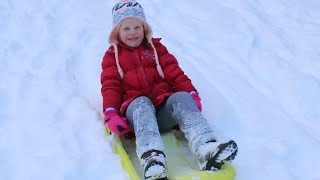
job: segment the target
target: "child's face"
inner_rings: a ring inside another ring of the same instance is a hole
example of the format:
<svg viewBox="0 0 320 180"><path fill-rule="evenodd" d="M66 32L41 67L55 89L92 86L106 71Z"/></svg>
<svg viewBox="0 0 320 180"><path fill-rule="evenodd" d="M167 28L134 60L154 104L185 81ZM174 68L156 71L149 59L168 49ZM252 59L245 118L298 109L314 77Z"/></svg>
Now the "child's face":
<svg viewBox="0 0 320 180"><path fill-rule="evenodd" d="M124 20L123 21L120 26L119 33L119 37L121 41L125 44L130 47L137 47L140 45L144 38L144 31L143 24L137 20L133 18L128 18Z"/></svg>

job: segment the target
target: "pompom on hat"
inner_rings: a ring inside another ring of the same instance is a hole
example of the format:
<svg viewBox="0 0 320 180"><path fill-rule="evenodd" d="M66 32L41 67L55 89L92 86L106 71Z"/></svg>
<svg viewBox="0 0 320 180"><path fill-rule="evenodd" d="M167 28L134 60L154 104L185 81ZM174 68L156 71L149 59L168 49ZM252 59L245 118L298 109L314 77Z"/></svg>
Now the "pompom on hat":
<svg viewBox="0 0 320 180"><path fill-rule="evenodd" d="M119 42L118 38L118 34L120 27L121 21L122 21L127 18L136 18L142 22L143 24L145 36L148 42L152 47L154 52L155 60L157 65L156 67L159 74L162 78L164 78L164 74L159 62L158 56L155 48L152 42L152 30L149 24L147 23L143 8L142 7L136 0L120 0L112 9L113 27L111 32L109 36L109 43L114 47L115 55L116 62L119 74L123 79L124 73L120 65L118 54L118 48L117 46Z"/></svg>

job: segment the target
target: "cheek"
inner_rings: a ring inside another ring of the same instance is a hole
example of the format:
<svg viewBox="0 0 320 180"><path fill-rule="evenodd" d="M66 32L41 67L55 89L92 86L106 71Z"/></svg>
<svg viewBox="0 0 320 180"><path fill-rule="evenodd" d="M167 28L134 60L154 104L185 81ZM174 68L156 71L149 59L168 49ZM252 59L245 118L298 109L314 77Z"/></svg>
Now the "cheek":
<svg viewBox="0 0 320 180"><path fill-rule="evenodd" d="M122 40L126 39L127 33L123 32L119 32L119 36L120 40Z"/></svg>
<svg viewBox="0 0 320 180"><path fill-rule="evenodd" d="M144 30L140 31L139 30L139 34L142 36L144 36Z"/></svg>

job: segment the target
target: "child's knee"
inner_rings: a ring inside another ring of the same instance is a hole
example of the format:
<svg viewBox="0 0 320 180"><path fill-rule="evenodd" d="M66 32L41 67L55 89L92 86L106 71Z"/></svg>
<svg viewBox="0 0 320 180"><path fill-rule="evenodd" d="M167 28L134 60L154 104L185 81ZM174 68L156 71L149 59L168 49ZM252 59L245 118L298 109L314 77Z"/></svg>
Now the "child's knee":
<svg viewBox="0 0 320 180"><path fill-rule="evenodd" d="M182 91L181 92L177 92L173 94L168 98L168 102L171 104L179 103L183 102L184 103L192 102L193 101L191 96L188 92Z"/></svg>
<svg viewBox="0 0 320 180"><path fill-rule="evenodd" d="M138 97L134 100L132 101L131 105L135 107L134 109L138 108L140 107L144 109L150 108L154 109L152 110L155 111L155 108L152 102L148 97L144 96L139 96L141 97Z"/></svg>
<svg viewBox="0 0 320 180"><path fill-rule="evenodd" d="M148 97L144 96L139 96L141 97L137 97L133 102L135 102L139 104L146 104L151 106L152 104L153 106L152 102Z"/></svg>
<svg viewBox="0 0 320 180"><path fill-rule="evenodd" d="M179 91L181 92L177 92L171 95L174 97L181 97L190 96L191 98L191 96L188 92L184 91Z"/></svg>

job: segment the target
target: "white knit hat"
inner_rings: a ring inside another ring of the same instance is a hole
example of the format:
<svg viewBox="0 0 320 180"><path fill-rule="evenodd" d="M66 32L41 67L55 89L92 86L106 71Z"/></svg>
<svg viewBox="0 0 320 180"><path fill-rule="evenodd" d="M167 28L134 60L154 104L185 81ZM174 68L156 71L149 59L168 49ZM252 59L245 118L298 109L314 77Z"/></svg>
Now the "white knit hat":
<svg viewBox="0 0 320 180"><path fill-rule="evenodd" d="M116 62L119 74L120 74L121 78L123 78L124 74L119 62L118 51L118 46L117 48L118 41L118 37L119 25L124 19L129 18L137 18L143 21L145 33L145 36L147 40L151 45L153 49L158 72L161 77L164 78L163 70L162 69L160 65L157 53L153 43L152 42L152 30L150 26L146 21L146 18L142 7L137 1L133 0L121 0L113 7L112 11L113 23L113 28L109 36L109 43L114 47L115 53Z"/></svg>
<svg viewBox="0 0 320 180"><path fill-rule="evenodd" d="M122 19L126 17L136 17L140 18L145 21L146 21L145 15L142 7L139 3L134 0L122 0L122 1L118 3L114 6L112 10L113 22L113 26L114 26Z"/></svg>
<svg viewBox="0 0 320 180"><path fill-rule="evenodd" d="M109 36L109 43L112 44L118 44L118 36L119 26L124 19L129 18L136 18L144 23L145 36L149 43L151 43L152 33L152 29L148 23L147 23L145 15L142 7L137 1L133 0L120 0L120 2L116 3L116 5L112 8L113 26L112 30Z"/></svg>

